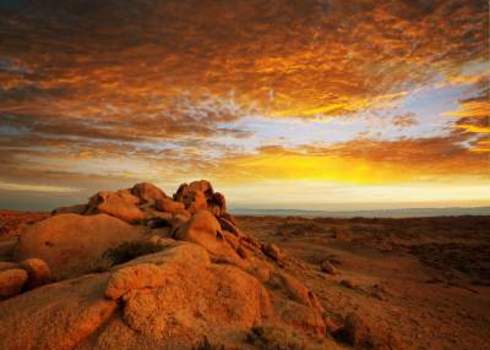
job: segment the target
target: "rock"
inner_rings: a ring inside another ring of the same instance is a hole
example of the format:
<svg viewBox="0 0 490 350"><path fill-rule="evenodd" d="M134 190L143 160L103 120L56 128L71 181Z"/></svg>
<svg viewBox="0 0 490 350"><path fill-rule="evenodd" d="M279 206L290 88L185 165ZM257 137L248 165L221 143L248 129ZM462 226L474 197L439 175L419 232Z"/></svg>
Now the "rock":
<svg viewBox="0 0 490 350"><path fill-rule="evenodd" d="M337 331L334 335L335 338L342 341L354 346L373 346L370 330L361 317L354 313L347 314L345 321L344 326Z"/></svg>
<svg viewBox="0 0 490 350"><path fill-rule="evenodd" d="M216 192L212 194L211 198L207 201L208 203L209 210L214 213L217 217L219 217L224 213L225 213L227 209L226 206L226 201L224 195L218 192Z"/></svg>
<svg viewBox="0 0 490 350"><path fill-rule="evenodd" d="M268 243L268 244L263 245L262 244L261 249L264 254L272 259L277 262L280 262L284 260L284 255L280 248L273 244Z"/></svg>
<svg viewBox="0 0 490 350"><path fill-rule="evenodd" d="M95 331L112 316L117 307L115 301L103 299L103 287L107 282L108 274L100 274L80 277L81 278L51 284L17 296L0 303L0 349L11 350L20 349L24 350L35 349L66 350L74 348ZM24 271L25 277L28 274Z"/></svg>
<svg viewBox="0 0 490 350"><path fill-rule="evenodd" d="M28 278L27 272L22 269L16 268L12 269L0 271L0 300L19 294L21 291Z"/></svg>
<svg viewBox="0 0 490 350"><path fill-rule="evenodd" d="M43 260L36 258L30 258L20 262L20 266L27 271L28 275L28 280L25 287L28 289L32 289L48 283L50 282L52 277L51 272L48 265Z"/></svg>
<svg viewBox="0 0 490 350"><path fill-rule="evenodd" d="M208 209L208 201L211 201L214 192L212 187L210 183L204 179L200 181L195 181L189 184L190 185L184 184L180 185L177 191L173 196L174 200L180 202L184 203L186 209L190 211L193 214L201 210Z"/></svg>
<svg viewBox="0 0 490 350"><path fill-rule="evenodd" d="M150 183L140 183L135 185L131 189L131 194L132 194L140 199L142 203L155 203L156 201L168 198L168 197L161 189L154 185Z"/></svg>
<svg viewBox="0 0 490 350"><path fill-rule="evenodd" d="M143 263L124 268L119 270L114 273L109 281L105 294L106 297L113 300L117 300L125 294L132 290L147 288L155 288L163 286L166 282L161 273L162 271L159 267L153 264L143 264Z"/></svg>
<svg viewBox="0 0 490 350"><path fill-rule="evenodd" d="M207 208L207 201L205 196L203 192L199 191L189 191L184 195L183 200L185 207L191 214L195 214L199 211L208 209Z"/></svg>
<svg viewBox="0 0 490 350"><path fill-rule="evenodd" d="M121 190L116 192L100 192L90 198L87 213L104 213L113 216L130 223L141 221L146 217L145 213L136 205L140 203L140 198L133 195L127 190Z"/></svg>
<svg viewBox="0 0 490 350"><path fill-rule="evenodd" d="M54 209L51 213L51 215L65 214L68 213L80 214L84 214L88 207L86 204L81 204L77 205L61 207Z"/></svg>
<svg viewBox="0 0 490 350"><path fill-rule="evenodd" d="M181 226L177 231L174 237L175 239L193 242L198 244L203 247L209 252L215 255L222 256L226 256L240 259L234 249L226 242L219 223L213 214L207 210L203 210L193 215L190 220Z"/></svg>
<svg viewBox="0 0 490 350"><path fill-rule="evenodd" d="M9 240L0 242L0 258L7 260L10 260L14 251L15 247L17 243L17 239L13 239Z"/></svg>
<svg viewBox="0 0 490 350"><path fill-rule="evenodd" d="M60 214L46 219L26 228L21 234L15 253L16 260L20 261L31 258L38 258L44 260L51 269L53 278L57 279L75 276L85 273L90 272L92 264L108 249L126 241L136 240L142 236L142 231L138 228L128 224L114 217L103 214L85 216L74 214Z"/></svg>
<svg viewBox="0 0 490 350"><path fill-rule="evenodd" d="M247 259L249 255L248 254L245 249L241 246L238 246L236 249L237 254L242 258L245 259Z"/></svg>
<svg viewBox="0 0 490 350"><path fill-rule="evenodd" d="M184 212L185 212L185 206L183 203L175 201L169 198L162 198L164 199L160 199L155 202L155 208L160 211L169 213L174 214L180 214Z"/></svg>
<svg viewBox="0 0 490 350"><path fill-rule="evenodd" d="M356 286L351 280L347 279L344 279L339 282L341 286L343 286L350 289L355 289L356 287Z"/></svg>
<svg viewBox="0 0 490 350"><path fill-rule="evenodd" d="M335 275L338 273L337 268L328 260L326 260L322 262L321 267L321 271L331 275Z"/></svg>
<svg viewBox="0 0 490 350"><path fill-rule="evenodd" d="M237 236L241 236L241 234L239 230L233 223L226 219L222 217L219 217L218 220L222 229L230 232L236 235Z"/></svg>
<svg viewBox="0 0 490 350"><path fill-rule="evenodd" d="M188 187L189 192L190 191L198 191L202 192L205 196L207 198L211 198L213 194L213 188L211 184L206 180L198 180L200 181L195 181L190 183Z"/></svg>

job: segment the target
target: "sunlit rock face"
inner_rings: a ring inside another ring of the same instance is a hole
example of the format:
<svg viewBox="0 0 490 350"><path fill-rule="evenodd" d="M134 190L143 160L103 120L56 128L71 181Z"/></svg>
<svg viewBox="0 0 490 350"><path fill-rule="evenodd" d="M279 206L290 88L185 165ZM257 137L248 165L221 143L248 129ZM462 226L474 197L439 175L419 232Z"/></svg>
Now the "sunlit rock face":
<svg viewBox="0 0 490 350"><path fill-rule="evenodd" d="M215 192L209 181L201 180L182 185L170 200L157 186L148 184L114 192L100 192L91 197L88 204L60 210L54 210L52 216L25 227L11 255L16 261L0 263L0 297L5 300L0 303L0 348L5 349L33 349L41 347L57 349L142 349L147 347L192 349L205 338L214 343L229 346L249 346L253 341L262 342L261 327L270 327L279 332L293 332L302 342L338 346L325 336L326 327L321 306L314 293L284 270L290 263L286 254L270 257L262 252L267 250L259 241L240 231L231 215L226 212L225 195ZM132 207L144 214L138 221L127 215ZM14 332L12 326L22 324L22 329ZM88 209L80 213L81 206Z"/></svg>

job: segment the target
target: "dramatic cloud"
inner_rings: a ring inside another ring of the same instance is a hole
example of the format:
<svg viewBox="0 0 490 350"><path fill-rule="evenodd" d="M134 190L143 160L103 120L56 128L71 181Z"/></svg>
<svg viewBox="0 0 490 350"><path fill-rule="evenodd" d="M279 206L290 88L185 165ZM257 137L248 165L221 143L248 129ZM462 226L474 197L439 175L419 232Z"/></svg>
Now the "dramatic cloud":
<svg viewBox="0 0 490 350"><path fill-rule="evenodd" d="M137 179L156 180L203 176L235 182L275 178L315 177L358 183L399 181L428 174L440 176L484 176L488 146L488 2L481 0L376 1L306 0L244 0L232 1L194 0L172 1L141 0L117 1L40 1L0 1L0 162L0 181L10 189L75 188L87 189L97 183L111 188ZM369 116L376 116L376 122L369 123ZM369 135L369 139L358 139L358 135Z"/></svg>

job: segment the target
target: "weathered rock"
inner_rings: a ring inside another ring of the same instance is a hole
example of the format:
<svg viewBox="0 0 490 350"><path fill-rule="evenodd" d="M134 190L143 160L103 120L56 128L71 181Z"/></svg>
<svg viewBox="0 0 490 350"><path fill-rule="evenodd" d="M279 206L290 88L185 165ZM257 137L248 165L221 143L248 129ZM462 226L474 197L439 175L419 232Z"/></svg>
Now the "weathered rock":
<svg viewBox="0 0 490 350"><path fill-rule="evenodd" d="M219 217L218 220L222 229L230 232L236 235L237 236L241 236L241 233L239 229L233 223L226 219L222 217Z"/></svg>
<svg viewBox="0 0 490 350"><path fill-rule="evenodd" d="M193 242L198 244L203 247L211 253L220 256L226 256L239 259L239 257L235 251L225 240L219 223L211 212L204 210L193 215L191 219L180 227L175 234L175 239Z"/></svg>
<svg viewBox="0 0 490 350"><path fill-rule="evenodd" d="M205 196L207 198L211 198L214 192L213 189L212 185L206 180L201 180L197 181L194 181L189 184L188 190L191 191L198 191L202 192Z"/></svg>
<svg viewBox="0 0 490 350"><path fill-rule="evenodd" d="M68 213L81 214L81 215L85 213L88 208L88 205L84 204L81 204L77 205L60 207L55 209L50 213L53 215L64 214Z"/></svg>
<svg viewBox="0 0 490 350"><path fill-rule="evenodd" d="M183 202L185 206L185 207L191 214L195 214L199 211L208 209L207 208L207 201L205 196L203 192L199 191L189 191L184 195Z"/></svg>
<svg viewBox="0 0 490 350"><path fill-rule="evenodd" d="M227 209L226 206L226 201L224 195L218 192L214 192L216 193L213 193L210 199L208 199L208 206L210 211L214 213L218 217L225 213Z"/></svg>
<svg viewBox="0 0 490 350"><path fill-rule="evenodd" d="M25 286L26 289L32 289L40 286L50 282L52 278L50 269L46 262L40 259L36 258L30 258L20 262L20 266L27 271L28 275L28 280Z"/></svg>
<svg viewBox="0 0 490 350"><path fill-rule="evenodd" d="M347 314L345 321L344 326L337 331L334 335L334 337L349 344L355 346L372 346L373 340L372 342L371 332L369 328L365 323L360 316L354 313Z"/></svg>
<svg viewBox="0 0 490 350"><path fill-rule="evenodd" d="M180 202L184 203L186 209L193 213L193 214L201 210L208 209L208 201L211 201L214 193L211 185L208 181L204 180L196 181L189 184L184 184L180 185L177 191L173 196L174 200Z"/></svg>
<svg viewBox="0 0 490 350"><path fill-rule="evenodd" d="M321 271L331 275L336 275L338 272L336 268L330 261L326 260L324 261L323 261L320 268L321 268Z"/></svg>
<svg viewBox="0 0 490 350"><path fill-rule="evenodd" d="M88 206L87 213L104 213L113 216L130 223L137 222L144 219L146 216L144 212L136 205L140 203L140 198L133 195L127 190L121 190L116 192L100 192L90 198Z"/></svg>
<svg viewBox="0 0 490 350"><path fill-rule="evenodd" d="M20 295L0 303L0 349L11 350L20 349L24 350L35 349L66 350L74 348L97 329L112 315L118 305L114 301L103 299L103 288L107 282L108 274L84 276L77 279L51 284ZM27 273L21 269L24 273L27 280Z"/></svg>
<svg viewBox="0 0 490 350"><path fill-rule="evenodd" d="M276 244L272 244L268 243L270 244L265 244L261 246L261 249L264 254L272 259L277 262L282 262L284 259L284 255L280 248L275 245Z"/></svg>
<svg viewBox="0 0 490 350"><path fill-rule="evenodd" d="M20 236L16 249L15 255L17 262L30 258L40 258L48 264L55 279L79 275L91 271L91 265L108 249L122 242L138 239L142 234L141 230L118 219L104 214L85 216L73 214L60 214L46 219L26 228Z"/></svg>
<svg viewBox="0 0 490 350"><path fill-rule="evenodd" d="M28 278L28 275L26 271L22 269L16 268L17 269L12 269L0 271L0 300L16 295L20 293Z"/></svg>
<svg viewBox="0 0 490 350"><path fill-rule="evenodd" d="M182 202L178 202L173 200L169 198L162 198L164 199L160 199L155 202L155 208L160 211L165 212L167 212L173 214L180 214L186 211L185 206Z"/></svg>
<svg viewBox="0 0 490 350"><path fill-rule="evenodd" d="M169 197L165 194L162 190L156 186L150 183L140 183L133 186L131 190L132 194L140 199L142 203L155 203L155 202Z"/></svg>
<svg viewBox="0 0 490 350"><path fill-rule="evenodd" d="M0 242L0 258L7 260L10 260L14 251L15 247L17 243L17 239L13 239L9 240Z"/></svg>

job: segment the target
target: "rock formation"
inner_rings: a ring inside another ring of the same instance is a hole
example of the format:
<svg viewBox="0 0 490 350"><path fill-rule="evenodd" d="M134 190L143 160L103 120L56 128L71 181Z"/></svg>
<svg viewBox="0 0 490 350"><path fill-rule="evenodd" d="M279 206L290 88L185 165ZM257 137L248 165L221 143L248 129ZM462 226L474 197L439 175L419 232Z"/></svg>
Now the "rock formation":
<svg viewBox="0 0 490 350"><path fill-rule="evenodd" d="M312 339L323 349L325 344L336 350L337 345L325 336L326 329L322 307L310 290L284 270L285 255L274 246L264 245L239 230L231 215L227 213L225 197L214 190L209 182L203 180L181 185L172 198L153 185L144 183L116 192L100 192L91 197L88 204L54 210L52 216L24 229L14 249L15 262L0 263L0 297L9 299L0 302L0 349L192 349L204 340L235 349L263 349L267 330L273 329L272 334L288 334L293 331L306 339Z"/></svg>

